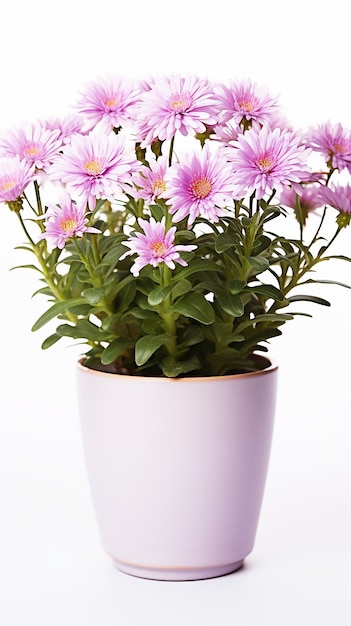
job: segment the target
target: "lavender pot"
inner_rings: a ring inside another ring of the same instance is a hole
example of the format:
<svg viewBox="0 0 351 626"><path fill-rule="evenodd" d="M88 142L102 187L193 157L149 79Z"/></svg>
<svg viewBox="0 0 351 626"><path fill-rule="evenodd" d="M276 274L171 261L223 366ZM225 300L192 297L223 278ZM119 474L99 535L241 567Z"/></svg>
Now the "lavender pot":
<svg viewBox="0 0 351 626"><path fill-rule="evenodd" d="M256 372L218 377L173 379L117 375L89 369L80 362L77 367L78 397L83 443L90 486L103 548L120 571L144 578L162 580L195 580L215 577L238 570L253 549L264 491L271 446L276 397L277 365L268 360L265 369Z"/></svg>

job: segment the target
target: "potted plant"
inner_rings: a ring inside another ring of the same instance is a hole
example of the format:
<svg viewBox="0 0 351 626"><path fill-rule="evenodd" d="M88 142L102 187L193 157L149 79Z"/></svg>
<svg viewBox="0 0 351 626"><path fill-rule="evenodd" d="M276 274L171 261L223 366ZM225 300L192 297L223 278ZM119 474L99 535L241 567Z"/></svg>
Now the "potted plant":
<svg viewBox="0 0 351 626"><path fill-rule="evenodd" d="M49 306L32 327L35 331L57 319L57 329L42 342L45 350L64 338L84 344L83 355L77 366L78 395L89 479L104 548L122 571L149 578L185 580L215 576L237 570L253 548L269 461L278 367L267 350L272 339L278 337L285 323L305 313L300 302L330 305L325 298L315 294L315 285L342 282L320 278L316 270L321 263L337 259L349 262L350 257L333 254L332 243L351 220L351 130L328 122L299 133L287 122L277 101L266 89L250 81L220 83L193 76L172 75L141 81L113 78L97 80L87 86L66 118L37 121L12 130L0 139L0 199L17 217L26 238L22 246L34 259L28 267L39 273L38 294L49 300Z"/></svg>

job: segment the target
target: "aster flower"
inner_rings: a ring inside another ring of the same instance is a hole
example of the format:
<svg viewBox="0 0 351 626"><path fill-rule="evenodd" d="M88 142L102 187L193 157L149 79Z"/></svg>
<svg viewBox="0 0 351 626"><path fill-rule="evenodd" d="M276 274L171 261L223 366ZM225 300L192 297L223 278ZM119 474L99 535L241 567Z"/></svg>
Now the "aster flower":
<svg viewBox="0 0 351 626"><path fill-rule="evenodd" d="M166 194L166 188L165 175L168 167L167 158L163 156L158 159L150 159L149 163L149 167L143 165L132 177L134 183L138 189L131 191L131 194L135 197L144 199L146 207L153 202L161 195Z"/></svg>
<svg viewBox="0 0 351 626"><path fill-rule="evenodd" d="M34 166L29 164L25 160L21 160L17 154L16 156L3 158L0 161L0 202L7 203L11 203L17 200L23 193L26 188L33 179L34 181Z"/></svg>
<svg viewBox="0 0 351 626"><path fill-rule="evenodd" d="M93 210L96 204L96 199L103 198L113 201L116 194L122 192L125 184L131 181L131 171L138 166L134 151L121 134L116 135L112 133L108 135L102 133L98 134L93 131L87 135L76 135L72 137L71 143L63 148L63 154L56 159L50 170L51 180L60 180L67 185L67 189L75 198L79 198L88 202L89 208Z"/></svg>
<svg viewBox="0 0 351 626"><path fill-rule="evenodd" d="M78 133L84 134L82 130L83 122L82 118L75 114L71 114L61 118L52 118L44 121L42 124L45 129L48 129L54 131L58 129L59 133L58 137L62 143L62 144L66 144L70 142L72 136Z"/></svg>
<svg viewBox="0 0 351 626"><path fill-rule="evenodd" d="M305 224L308 214L315 211L323 205L323 201L320 192L320 186L311 185L307 187L303 187L298 197L299 207L299 211L298 208L296 191L292 188L284 188L279 197L279 203L284 206L291 208L295 211L297 219L300 220L302 214L302 222Z"/></svg>
<svg viewBox="0 0 351 626"><path fill-rule="evenodd" d="M139 89L131 82L118 77L108 77L102 79L87 86L86 90L82 91L80 99L76 106L77 112L85 118L84 130L91 131L97 124L103 130L107 132L115 128L123 127L130 122L132 112L138 99Z"/></svg>
<svg viewBox="0 0 351 626"><path fill-rule="evenodd" d="M21 160L25 160L29 165L33 165L37 168L43 170L47 170L53 160L57 155L63 143L59 138L60 131L56 130L52 131L44 128L40 123L25 124L22 128L8 131L6 135L0 139L0 156L19 156Z"/></svg>
<svg viewBox="0 0 351 626"><path fill-rule="evenodd" d="M226 149L226 153L234 168L236 175L241 181L248 194L255 192L258 199L263 198L265 194L269 194L273 191L282 191L285 186L292 186L296 192L301 193L300 182L308 179L310 169L305 162L311 151L301 145L299 137L289 130L281 130L277 128L272 131L267 127L263 127L259 132L253 129L239 136L237 141L233 143L233 146Z"/></svg>
<svg viewBox="0 0 351 626"><path fill-rule="evenodd" d="M320 190L320 186L311 186L307 187L304 187L299 195L299 203L302 210L308 213L314 211L323 205L323 201L321 197ZM296 207L296 193L294 189L290 188L285 188L282 192L279 197L279 203L285 206L295 209Z"/></svg>
<svg viewBox="0 0 351 626"><path fill-rule="evenodd" d="M231 142L237 140L239 134L242 134L242 130L239 125L232 121L227 122L218 124L213 128L213 133L211 139L219 142L224 145L228 145Z"/></svg>
<svg viewBox="0 0 351 626"><path fill-rule="evenodd" d="M156 137L162 141L172 138L177 130L184 136L206 132L206 125L214 125L218 122L219 108L218 100L213 91L213 86L209 81L192 76L184 77L175 75L154 80L150 89L142 94L137 118L140 124L146 124L148 131L143 142L144 147L150 144Z"/></svg>
<svg viewBox="0 0 351 626"><path fill-rule="evenodd" d="M188 225L192 224L197 217L201 216L216 222L218 218L227 214L226 206L233 201L236 191L233 181L233 171L220 149L212 153L206 143L201 152L183 156L181 164L173 165L165 176L167 188L167 202L170 206L169 212L173 215L174 222L179 222L188 216Z"/></svg>
<svg viewBox="0 0 351 626"><path fill-rule="evenodd" d="M341 185L335 185L331 182L330 187L321 186L320 191L320 196L323 202L328 205L336 209L342 213L351 214L351 185L347 184L343 186Z"/></svg>
<svg viewBox="0 0 351 626"><path fill-rule="evenodd" d="M320 153L325 157L328 167L342 171L345 167L351 173L351 130L343 128L340 123L333 125L329 122L318 126L314 129L310 129L305 142L307 146Z"/></svg>
<svg viewBox="0 0 351 626"><path fill-rule="evenodd" d="M183 266L187 265L186 261L180 257L180 252L191 252L198 246L192 245L174 245L176 227L171 227L166 233L165 224L165 217L158 223L152 216L149 221L139 218L138 223L145 233L137 232L132 235L129 240L123 244L131 249L123 256L127 256L135 253L139 255L130 270L134 276L138 276L142 268L150 263L155 268L161 263L165 263L169 268L173 270L176 262Z"/></svg>
<svg viewBox="0 0 351 626"><path fill-rule="evenodd" d="M58 205L48 202L48 210L45 216L45 232L40 235L38 239L45 239L54 247L63 249L67 241L74 236L82 237L84 233L100 233L98 229L88 226L88 219L86 216L85 203L75 204L67 193L63 191L60 196Z"/></svg>
<svg viewBox="0 0 351 626"><path fill-rule="evenodd" d="M250 80L236 82L230 81L228 86L223 84L217 85L217 91L221 102L222 120L225 121L231 120L237 124L248 128L255 124L262 125L272 122L279 113L279 109L277 100L271 97L264 87L250 81Z"/></svg>

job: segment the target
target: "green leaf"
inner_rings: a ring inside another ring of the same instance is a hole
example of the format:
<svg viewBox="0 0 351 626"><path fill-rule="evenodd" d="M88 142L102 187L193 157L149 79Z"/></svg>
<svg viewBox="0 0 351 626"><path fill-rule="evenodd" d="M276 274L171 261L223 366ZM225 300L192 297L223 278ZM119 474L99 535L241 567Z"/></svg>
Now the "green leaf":
<svg viewBox="0 0 351 626"><path fill-rule="evenodd" d="M56 343L62 338L60 334L55 333L53 334L47 338L46 338L42 344L41 348L44 350L49 348Z"/></svg>
<svg viewBox="0 0 351 626"><path fill-rule="evenodd" d="M114 340L106 347L102 353L101 358L101 362L106 365L107 365L115 361L125 350L125 349L133 347L134 341L131 339L121 337Z"/></svg>
<svg viewBox="0 0 351 626"><path fill-rule="evenodd" d="M242 300L239 295L233 295L229 294L223 290L216 295L216 299L221 307L226 313L235 317L239 317L243 314L244 310L244 304Z"/></svg>
<svg viewBox="0 0 351 626"><path fill-rule="evenodd" d="M215 248L216 252L220 253L224 252L235 245L235 242L233 236L227 232L224 232L217 236L215 243Z"/></svg>
<svg viewBox="0 0 351 626"><path fill-rule="evenodd" d="M175 299L181 296L190 291L192 286L191 282L185 279L180 279L174 283L174 288L172 291L172 295L173 299Z"/></svg>
<svg viewBox="0 0 351 626"><path fill-rule="evenodd" d="M155 336L150 335L141 337L136 343L135 348L135 360L137 365L140 366L146 363L149 359L169 338L166 334Z"/></svg>
<svg viewBox="0 0 351 626"><path fill-rule="evenodd" d="M148 303L152 306L158 306L171 292L173 288L173 284L171 284L164 287L158 287L151 292L148 297Z"/></svg>
<svg viewBox="0 0 351 626"><path fill-rule="evenodd" d="M107 267L105 266L110 266L112 271L120 259L129 249L124 244L120 242L115 244L113 248L109 250L103 258L101 262L97 267L95 271L98 272L100 271L100 266Z"/></svg>
<svg viewBox="0 0 351 626"><path fill-rule="evenodd" d="M197 272L212 271L221 271L221 266L210 260L202 259L204 260L196 260L190 265L184 268L178 273L177 278L185 278Z"/></svg>
<svg viewBox="0 0 351 626"><path fill-rule="evenodd" d="M180 242L184 240L184 239L188 241L193 241L195 238L195 233L191 230L178 230L175 235L177 243L178 242Z"/></svg>
<svg viewBox="0 0 351 626"><path fill-rule="evenodd" d="M70 324L62 324L56 328L56 332L61 336L66 336L71 337L75 339L82 338L88 340L96 341L100 341L107 340L110 336L99 327L87 320L82 319L77 321L76 325Z"/></svg>
<svg viewBox="0 0 351 626"><path fill-rule="evenodd" d="M29 269L37 271L41 273L42 273L40 269L36 266L32 264L26 264L24 265L20 265L11 267L10 270L23 269Z"/></svg>
<svg viewBox="0 0 351 626"><path fill-rule="evenodd" d="M278 326L282 324L286 321L293 319L293 316L290 314L275 314L266 314L258 315L254 317L239 324L235 330L239 333L246 328L248 328L257 324L269 322Z"/></svg>
<svg viewBox="0 0 351 626"><path fill-rule="evenodd" d="M306 301L312 302L321 305L326 306L330 306L330 302L322 298L316 296L310 295L295 295L297 296L292 296L288 298L289 302Z"/></svg>
<svg viewBox="0 0 351 626"><path fill-rule="evenodd" d="M247 259L247 260L253 269L258 273L262 272L267 269L268 269L269 265L269 261L264 257L256 256L257 257L250 256L245 258Z"/></svg>
<svg viewBox="0 0 351 626"><path fill-rule="evenodd" d="M135 298L136 290L136 286L135 282L130 282L124 285L122 289L116 294L115 288L113 286L113 292L115 295L115 306L117 310L121 313L129 309L131 304ZM109 293L110 300L112 299Z"/></svg>
<svg viewBox="0 0 351 626"><path fill-rule="evenodd" d="M190 291L191 285L190 281L183 279L178 280L180 281L175 281L165 287L159 287L154 290L150 293L148 297L148 301L151 306L156 306L162 303L167 296L173 293L173 298L176 298Z"/></svg>
<svg viewBox="0 0 351 626"><path fill-rule="evenodd" d="M285 298L283 294L279 289L272 285L255 285L249 287L249 290L254 292L254 293L268 296L268 297L278 301L284 301Z"/></svg>
<svg viewBox="0 0 351 626"><path fill-rule="evenodd" d="M247 284L246 281L232 279L227 282L227 286L229 290L232 295L235 295L241 292Z"/></svg>
<svg viewBox="0 0 351 626"><path fill-rule="evenodd" d="M83 290L82 294L83 296L90 305L94 306L100 303L103 298L104 294L104 289L103 287L100 287L96 288L90 288Z"/></svg>
<svg viewBox="0 0 351 626"><path fill-rule="evenodd" d="M70 312L77 316L82 315L88 315L91 311L91 305L90 305L86 302L85 302L78 305L75 305L70 308Z"/></svg>
<svg viewBox="0 0 351 626"><path fill-rule="evenodd" d="M344 288L351 289L351 285L345 284L345 283L333 280L313 279L308 279L308 280L300 282L299 284L306 284L310 283L321 284L327 284L344 287Z"/></svg>
<svg viewBox="0 0 351 626"><path fill-rule="evenodd" d="M213 308L209 302L200 294L192 293L177 302L170 308L170 312L177 313L194 319L204 324L209 324L213 323L215 316Z"/></svg>
<svg viewBox="0 0 351 626"><path fill-rule="evenodd" d="M42 315L38 319L32 327L32 331L36 331L42 327L47 323L65 311L69 311L73 307L80 304L84 304L85 302L82 298L78 298L65 301L61 301L56 303L51 307Z"/></svg>
<svg viewBox="0 0 351 626"><path fill-rule="evenodd" d="M204 340L204 335L203 330L200 326L194 325L190 325L185 328L181 335L181 342L179 346L180 350L183 347L189 347L198 344Z"/></svg>
<svg viewBox="0 0 351 626"><path fill-rule="evenodd" d="M201 364L196 354L190 358L186 360L180 361L175 361L172 357L168 356L162 360L160 365L163 372L166 377L170 377L174 378L182 374L188 373L188 372L200 369Z"/></svg>

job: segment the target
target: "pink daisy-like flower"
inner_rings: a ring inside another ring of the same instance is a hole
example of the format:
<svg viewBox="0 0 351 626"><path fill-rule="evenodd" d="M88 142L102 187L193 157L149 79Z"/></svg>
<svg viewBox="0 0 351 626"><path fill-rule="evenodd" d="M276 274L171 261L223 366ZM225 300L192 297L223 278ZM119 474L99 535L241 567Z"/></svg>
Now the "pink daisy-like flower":
<svg viewBox="0 0 351 626"><path fill-rule="evenodd" d="M39 239L46 239L51 246L63 249L67 241L74 236L80 237L85 233L97 233L101 232L97 228L87 226L88 220L86 216L85 203L75 204L67 193L63 191L60 196L58 206L48 202L48 210L46 214L45 225L45 232L40 235Z"/></svg>
<svg viewBox="0 0 351 626"><path fill-rule="evenodd" d="M186 261L180 257L180 252L190 252L196 249L197 245L174 245L176 227L171 227L166 233L165 226L165 217L158 223L152 216L149 221L139 218L138 223L145 233L137 232L130 237L129 240L123 244L131 249L123 256L126 256L136 253L138 255L131 269L133 275L138 276L142 268L150 263L155 268L161 263L165 263L169 268L173 270L176 262L183 266L187 265Z"/></svg>
<svg viewBox="0 0 351 626"><path fill-rule="evenodd" d="M297 193L301 193L300 182L308 179L311 170L305 162L311 152L301 144L300 138L292 131L277 128L271 131L268 127L264 127L259 131L252 129L242 135L238 136L238 140L230 147L226 149L226 153L234 168L235 173L246 193L251 194L255 192L258 199L263 198L266 193L270 193L274 190L281 192L285 186L292 186Z"/></svg>
<svg viewBox="0 0 351 626"><path fill-rule="evenodd" d="M218 124L213 128L213 134L211 138L213 141L217 141L224 145L228 145L231 142L237 140L239 134L242 134L242 130L240 126L233 121L229 121L224 123Z"/></svg>
<svg viewBox="0 0 351 626"><path fill-rule="evenodd" d="M66 184L68 190L73 196L88 202L89 208L93 210L96 204L96 199L103 198L113 201L116 194L124 190L124 185L131 182L131 172L139 167L135 155L134 146L128 144L120 132L117 136L113 133L106 135L92 131L87 135L78 134L72 137L71 143L63 148L63 153L55 161L50 170L50 176L52 180L59 180Z"/></svg>
<svg viewBox="0 0 351 626"><path fill-rule="evenodd" d="M189 227L199 215L214 222L218 221L218 218L227 214L226 205L237 196L237 189L233 181L234 177L233 170L220 150L212 153L206 143L199 154L184 155L182 162L171 167L165 177L167 188L167 202L170 206L170 212L173 216L174 221L178 222L187 217Z"/></svg>
<svg viewBox="0 0 351 626"><path fill-rule="evenodd" d="M24 160L20 160L20 156L16 156L3 158L0 161L0 202L12 202L16 200L21 196L28 185L34 178L34 166L29 164Z"/></svg>
<svg viewBox="0 0 351 626"><path fill-rule="evenodd" d="M263 125L271 122L279 113L279 106L277 100L271 97L264 87L247 80L236 83L230 81L229 86L222 84L217 85L217 90L221 101L222 121L233 120L237 125L250 123L250 125L255 124Z"/></svg>
<svg viewBox="0 0 351 626"><path fill-rule="evenodd" d="M165 176L168 166L167 157L163 156L158 159L150 159L149 166L142 166L139 171L132 175L132 178L134 183L138 189L131 192L134 197L144 199L145 203L147 206L156 200L161 195L166 193L166 187Z"/></svg>
<svg viewBox="0 0 351 626"><path fill-rule="evenodd" d="M341 213L351 214L351 185L349 184L344 186L340 185L335 185L331 183L330 187L322 186L320 189L320 194L322 202L336 209Z"/></svg>
<svg viewBox="0 0 351 626"><path fill-rule="evenodd" d="M115 128L124 127L133 118L132 113L139 96L139 89L133 83L118 77L107 77L88 85L85 91L81 92L81 97L76 106L77 112L86 119L84 126L84 130L91 130L97 125L107 132Z"/></svg>
<svg viewBox="0 0 351 626"><path fill-rule="evenodd" d="M58 138L61 140L62 144L66 144L70 142L72 136L78 133L85 134L82 132L82 128L83 120L77 115L72 114L66 116L62 118L54 118L46 120L42 124L44 128L53 131L58 130L59 134Z"/></svg>
<svg viewBox="0 0 351 626"><path fill-rule="evenodd" d="M194 76L182 77L177 75L153 80L150 89L141 95L141 104L138 109L137 117L141 127L146 124L148 131L143 142L143 147L147 147L156 137L162 141L172 138L178 130L183 136L206 132L206 125L214 125L218 122L219 109L218 98L214 95L212 83L205 79L200 79Z"/></svg>
<svg viewBox="0 0 351 626"><path fill-rule="evenodd" d="M306 139L306 145L316 151L321 153L325 158L328 166L341 171L345 168L351 173L351 130L343 128L340 123L333 125L329 122L314 129L310 129Z"/></svg>
<svg viewBox="0 0 351 626"><path fill-rule="evenodd" d="M47 170L50 165L62 146L62 142L58 138L59 134L59 130L52 131L46 129L39 123L27 124L24 127L17 130L10 130L5 137L0 138L0 156L19 156L21 160L25 160L30 165L34 165L37 169Z"/></svg>
<svg viewBox="0 0 351 626"><path fill-rule="evenodd" d="M320 186L313 186L304 187L299 195L299 201L301 210L307 213L312 212L323 205L323 201L321 197L320 190ZM291 208L295 210L296 208L296 192L294 189L285 187L279 197L279 203L284 206Z"/></svg>

